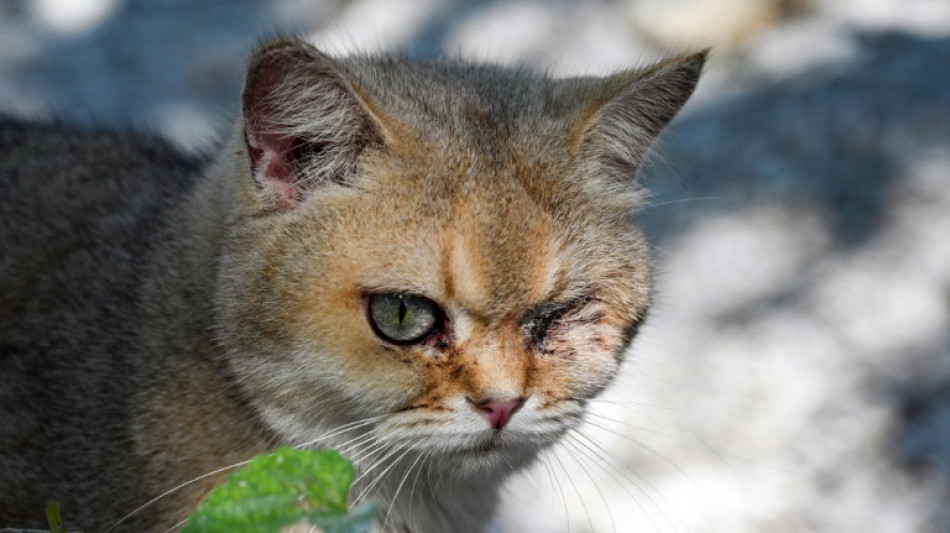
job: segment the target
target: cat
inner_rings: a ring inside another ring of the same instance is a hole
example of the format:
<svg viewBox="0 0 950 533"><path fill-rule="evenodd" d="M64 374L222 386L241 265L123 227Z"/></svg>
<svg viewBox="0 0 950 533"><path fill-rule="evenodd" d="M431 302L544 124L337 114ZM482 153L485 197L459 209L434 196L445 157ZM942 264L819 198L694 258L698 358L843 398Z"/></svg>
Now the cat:
<svg viewBox="0 0 950 533"><path fill-rule="evenodd" d="M379 528L396 532L483 532L492 521L503 482L581 421L587 402L610 383L651 302L651 270L647 243L630 216L643 195L634 178L655 139L691 95L703 68L705 51L608 76L553 79L538 72L451 60L415 61L385 54L332 58L300 40L284 37L261 47L250 59L234 134L208 157L186 156L149 135L3 122L0 134L0 527L45 528L45 501L60 501L67 530L156 532L178 529L233 465L281 445L341 448L364 474L352 494L380 502Z"/></svg>

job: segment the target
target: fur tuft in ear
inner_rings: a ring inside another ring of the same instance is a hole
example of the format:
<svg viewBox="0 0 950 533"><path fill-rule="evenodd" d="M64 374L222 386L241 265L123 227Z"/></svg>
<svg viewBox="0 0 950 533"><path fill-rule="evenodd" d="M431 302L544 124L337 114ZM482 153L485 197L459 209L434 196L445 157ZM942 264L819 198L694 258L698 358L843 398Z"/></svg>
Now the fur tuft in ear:
<svg viewBox="0 0 950 533"><path fill-rule="evenodd" d="M252 175L260 188L273 194L286 204L291 206L302 200L308 190L330 183L344 184L355 170L357 158L368 147L382 144L382 135L377 121L334 60L307 44L296 40L281 40L263 46L251 60L242 97L242 107L246 139L250 155Z"/></svg>
<svg viewBox="0 0 950 533"><path fill-rule="evenodd" d="M628 183L633 179L657 137L687 101L695 89L708 53L704 51L697 54L670 59L646 68L621 72L600 81L600 88L581 88L587 95L586 122L583 126L580 142L581 156L585 161L595 163L599 175L607 174L619 184Z"/></svg>

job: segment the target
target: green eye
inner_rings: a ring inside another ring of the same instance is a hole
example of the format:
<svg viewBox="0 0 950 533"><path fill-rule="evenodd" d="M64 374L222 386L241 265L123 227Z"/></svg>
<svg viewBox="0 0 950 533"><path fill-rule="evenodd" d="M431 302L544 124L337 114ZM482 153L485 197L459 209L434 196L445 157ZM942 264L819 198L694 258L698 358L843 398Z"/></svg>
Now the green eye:
<svg viewBox="0 0 950 533"><path fill-rule="evenodd" d="M436 329L442 313L435 303L423 297L404 294L382 294L370 295L368 301L368 316L375 333L381 338L398 344L411 343L425 338Z"/></svg>

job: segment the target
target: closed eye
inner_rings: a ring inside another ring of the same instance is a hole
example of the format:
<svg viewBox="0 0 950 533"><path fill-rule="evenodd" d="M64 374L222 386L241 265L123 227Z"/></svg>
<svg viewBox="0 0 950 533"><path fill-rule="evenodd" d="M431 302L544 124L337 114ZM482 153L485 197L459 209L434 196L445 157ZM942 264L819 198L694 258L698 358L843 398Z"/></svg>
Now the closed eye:
<svg viewBox="0 0 950 533"><path fill-rule="evenodd" d="M540 344L545 340L550 329L556 323L571 309L567 304L545 304L529 311L525 316L522 322L522 326L533 344Z"/></svg>
<svg viewBox="0 0 950 533"><path fill-rule="evenodd" d="M585 295L565 302L556 302L546 303L535 307L527 312L521 322L522 326L531 343L537 345L543 343L547 338L551 330L564 319L565 315L582 308L594 298L589 295Z"/></svg>

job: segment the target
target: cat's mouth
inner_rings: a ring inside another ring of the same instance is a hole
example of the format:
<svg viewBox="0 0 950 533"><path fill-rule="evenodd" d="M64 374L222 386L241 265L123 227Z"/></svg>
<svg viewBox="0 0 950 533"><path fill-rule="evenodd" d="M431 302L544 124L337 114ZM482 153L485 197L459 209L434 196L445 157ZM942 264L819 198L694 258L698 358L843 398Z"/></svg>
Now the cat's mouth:
<svg viewBox="0 0 950 533"><path fill-rule="evenodd" d="M479 440L474 440L467 445L455 449L450 453L443 455L440 461L441 466L457 473L470 474L498 471L509 471L513 466L526 464L535 458L542 448L538 446L523 442L506 434L506 431L502 430L493 435Z"/></svg>
<svg viewBox="0 0 950 533"><path fill-rule="evenodd" d="M521 453L537 447L524 442L522 442L512 436L511 432L506 430L491 430L491 433L474 440L470 444L461 446L451 453L468 457L485 457L502 454Z"/></svg>
<svg viewBox="0 0 950 533"><path fill-rule="evenodd" d="M499 451L505 447L502 443L501 434L502 430L494 430L490 437L487 438L466 449L462 449L463 453L489 453Z"/></svg>
<svg viewBox="0 0 950 533"><path fill-rule="evenodd" d="M481 443L471 446L459 449L452 453L450 457L452 463L463 463L470 467L478 465L480 467L496 464L512 453L510 448L493 441L486 443Z"/></svg>

